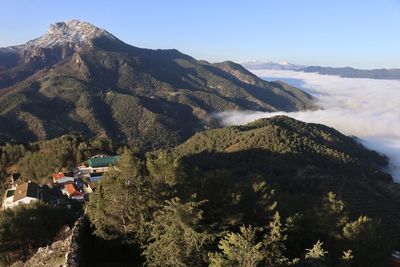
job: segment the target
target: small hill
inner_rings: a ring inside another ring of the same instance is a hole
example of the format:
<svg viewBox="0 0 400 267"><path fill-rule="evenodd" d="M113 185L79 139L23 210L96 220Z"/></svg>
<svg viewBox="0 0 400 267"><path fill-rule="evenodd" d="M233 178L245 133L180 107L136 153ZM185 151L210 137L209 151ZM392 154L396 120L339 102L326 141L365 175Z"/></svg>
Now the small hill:
<svg viewBox="0 0 400 267"><path fill-rule="evenodd" d="M353 138L344 135L332 128L319 124L306 123L284 116L277 116L267 119L261 119L243 126L235 126L215 129L195 134L194 136L175 149L176 153L183 155L195 154L205 152L232 153L250 150L262 150L279 155L300 155L305 154L328 158L341 163L363 164L376 167L385 166L387 163L387 158L365 148Z"/></svg>
<svg viewBox="0 0 400 267"><path fill-rule="evenodd" d="M381 171L389 163L387 158L373 151L366 150L356 139L344 135L332 128L322 125L301 122L284 116L277 116L272 118L259 120L244 126L235 126L216 129L198 133L181 145L175 148L172 152L180 158L188 172L196 170L206 174L217 170L228 172L229 184L242 183L253 177L260 177L282 194L280 198L285 201L278 201L289 214L310 205L321 196L331 191L335 193L346 202L353 215L366 214L373 217L381 218L389 227L396 236L400 236L400 204L388 190L382 190L383 187L398 189L389 175ZM223 190L214 185L216 190Z"/></svg>
<svg viewBox="0 0 400 267"><path fill-rule="evenodd" d="M283 84L269 83L260 79L237 64L230 62L215 64L197 60L176 50L154 50L135 47L125 43L106 31L85 22L74 20L53 24L44 35L23 45L0 49L0 138L20 142L50 139L66 134L77 133L89 137L107 137L120 144L132 144L141 148L172 146L184 140L197 131L215 126L216 122L209 118L210 113L221 111L247 109L266 111L292 111L313 108L312 97L296 88Z"/></svg>

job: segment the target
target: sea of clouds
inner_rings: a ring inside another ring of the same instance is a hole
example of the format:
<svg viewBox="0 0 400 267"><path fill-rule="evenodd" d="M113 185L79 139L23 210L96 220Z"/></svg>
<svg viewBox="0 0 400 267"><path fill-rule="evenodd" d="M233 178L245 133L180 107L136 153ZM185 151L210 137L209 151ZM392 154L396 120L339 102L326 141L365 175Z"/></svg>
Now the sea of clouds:
<svg viewBox="0 0 400 267"><path fill-rule="evenodd" d="M290 71L274 70L254 70L253 73L268 81L280 80L302 89L315 97L317 103L322 109L314 111L296 112L276 112L272 113L252 111L245 111L223 112L216 115L225 125L235 125L244 124L262 118L283 114L302 121L320 123L333 127L347 135L357 136L365 146L389 157L390 161L389 170L396 182L400 182L400 80L383 80L352 78L344 78L337 76Z"/></svg>

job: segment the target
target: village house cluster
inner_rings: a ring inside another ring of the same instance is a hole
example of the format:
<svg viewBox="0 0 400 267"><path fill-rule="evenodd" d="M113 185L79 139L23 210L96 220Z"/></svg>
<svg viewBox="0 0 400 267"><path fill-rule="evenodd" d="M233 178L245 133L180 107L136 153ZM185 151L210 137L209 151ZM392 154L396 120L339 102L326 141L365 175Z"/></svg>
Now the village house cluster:
<svg viewBox="0 0 400 267"><path fill-rule="evenodd" d="M101 154L92 157L88 160L77 165L71 172L67 173L62 172L54 173L52 178L52 182L46 185L39 185L36 183L30 181L26 182L20 182L20 179L13 180L10 186L6 191L4 195L1 208L3 209L12 208L22 204L28 204L37 201L42 201L53 204L68 203L70 199L81 201L85 201L88 195L94 191L96 182L99 181L104 173L109 171L110 166L114 166L118 160L118 156L112 156Z"/></svg>

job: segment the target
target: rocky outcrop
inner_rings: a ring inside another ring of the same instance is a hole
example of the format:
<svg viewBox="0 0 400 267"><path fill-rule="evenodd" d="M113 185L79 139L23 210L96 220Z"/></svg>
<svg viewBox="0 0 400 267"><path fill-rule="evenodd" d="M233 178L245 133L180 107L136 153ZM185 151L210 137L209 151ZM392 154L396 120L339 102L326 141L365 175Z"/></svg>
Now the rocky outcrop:
<svg viewBox="0 0 400 267"><path fill-rule="evenodd" d="M82 216L77 220L72 228L66 227L59 232L58 240L47 246L39 248L35 254L26 262L17 262L10 266L12 267L57 267L55 266L64 267L75 267L82 266L81 257L81 236L87 227L88 225L88 220Z"/></svg>
<svg viewBox="0 0 400 267"><path fill-rule="evenodd" d="M91 45L93 40L97 38L104 37L110 39L116 40L118 39L105 30L97 27L87 22L76 20L70 20L63 22L59 22L52 24L47 32L42 36L38 38L27 43L26 47L37 47L46 48L58 46L68 46L72 48L79 48L86 45Z"/></svg>
<svg viewBox="0 0 400 267"><path fill-rule="evenodd" d="M70 242L69 250L66 254L65 256L66 260L66 265L67 267L71 267L80 266L82 262L81 261L82 248L81 245L82 245L81 238L84 234L84 231L89 227L87 227L89 223L88 219L86 217L82 216L77 221L72 229L72 233L71 234L69 244Z"/></svg>

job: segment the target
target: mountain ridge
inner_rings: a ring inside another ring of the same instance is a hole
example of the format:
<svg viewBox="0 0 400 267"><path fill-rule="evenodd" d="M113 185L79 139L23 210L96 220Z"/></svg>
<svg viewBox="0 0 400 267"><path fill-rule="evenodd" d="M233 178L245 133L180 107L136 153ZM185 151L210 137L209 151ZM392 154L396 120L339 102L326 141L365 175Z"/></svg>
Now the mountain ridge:
<svg viewBox="0 0 400 267"><path fill-rule="evenodd" d="M244 67L250 70L260 70L264 69L269 70L287 70L303 72L314 73L318 73L324 75L336 75L341 77L354 78L386 79L400 79L400 69L398 68L387 69L383 68L379 69L359 69L351 67L334 67L312 66L292 64L290 63L284 64L271 62L251 61L241 63Z"/></svg>
<svg viewBox="0 0 400 267"><path fill-rule="evenodd" d="M298 89L287 85L269 83L264 81L237 64L229 61L215 64L197 60L174 49L164 50L154 50L135 47L125 43L107 32L92 25L77 21L53 24L43 38L38 38L24 46L1 49L0 58L0 135L6 140L14 140L20 142L49 139L69 133L77 133L89 137L107 137L118 143L127 143L146 148L175 145L199 130L217 126L217 122L208 116L214 112L233 110L248 109L266 111L296 111L315 107L312 97ZM78 40L78 44L71 44L70 40ZM82 38L82 33L92 38ZM47 36L54 36L53 40Z"/></svg>

